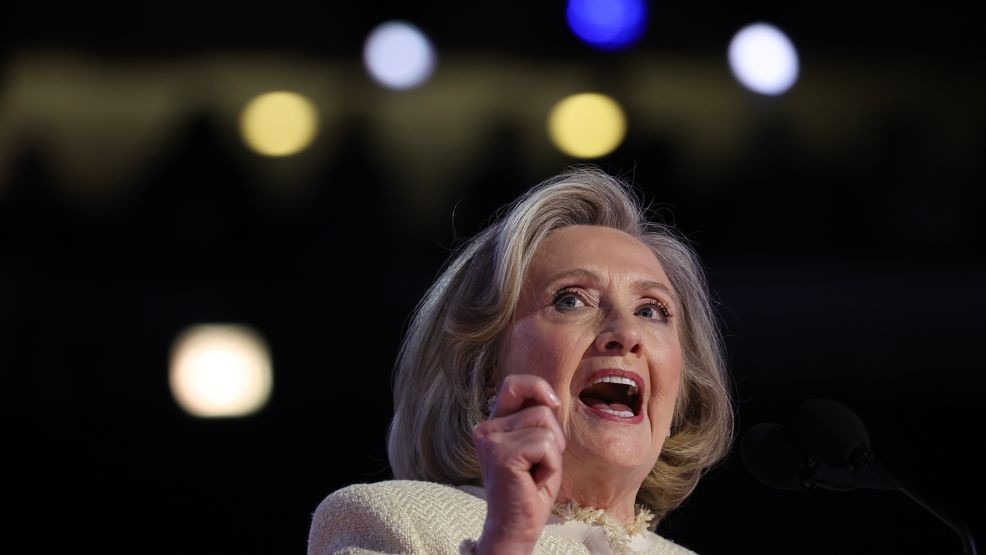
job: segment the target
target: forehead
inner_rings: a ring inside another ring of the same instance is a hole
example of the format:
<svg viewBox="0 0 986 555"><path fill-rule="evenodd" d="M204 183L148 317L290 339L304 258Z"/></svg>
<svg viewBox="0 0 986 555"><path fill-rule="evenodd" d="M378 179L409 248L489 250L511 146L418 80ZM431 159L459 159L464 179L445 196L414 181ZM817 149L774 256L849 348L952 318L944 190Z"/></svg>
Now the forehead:
<svg viewBox="0 0 986 555"><path fill-rule="evenodd" d="M565 227L552 231L543 241L533 259L528 276L533 281L549 280L552 275L576 268L585 269L602 276L652 280L671 286L660 262L649 247L636 238L622 231L608 227L579 225Z"/></svg>

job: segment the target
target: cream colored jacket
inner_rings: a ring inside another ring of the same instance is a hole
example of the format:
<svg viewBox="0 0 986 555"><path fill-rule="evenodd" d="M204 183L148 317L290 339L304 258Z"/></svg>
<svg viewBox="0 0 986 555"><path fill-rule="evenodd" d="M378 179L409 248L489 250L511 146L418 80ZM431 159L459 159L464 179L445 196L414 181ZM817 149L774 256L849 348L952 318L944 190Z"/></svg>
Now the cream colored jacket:
<svg viewBox="0 0 986 555"><path fill-rule="evenodd" d="M430 482L408 481L388 481L372 484L356 484L336 491L323 500L314 513L308 541L308 555L317 555L386 553L429 554L437 555L470 553L483 528L486 515L486 504L483 489L472 486L454 487ZM635 553L661 555L695 555L691 551L651 532L632 536L629 546L611 546L603 533L602 526L573 521L565 521L552 514L534 549L534 554L600 554Z"/></svg>

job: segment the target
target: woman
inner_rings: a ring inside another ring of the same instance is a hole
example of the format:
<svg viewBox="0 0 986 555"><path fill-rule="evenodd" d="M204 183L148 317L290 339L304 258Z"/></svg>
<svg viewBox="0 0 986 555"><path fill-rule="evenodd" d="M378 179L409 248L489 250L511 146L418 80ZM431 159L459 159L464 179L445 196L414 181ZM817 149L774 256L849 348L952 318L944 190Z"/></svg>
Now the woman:
<svg viewBox="0 0 986 555"><path fill-rule="evenodd" d="M397 361L394 386L395 413L389 433L389 457L396 481L349 486L330 495L316 509L309 538L309 553L691 553L653 532L659 521L691 494L703 472L726 455L732 436L732 412L719 334L710 305L703 272L694 253L670 228L646 221L643 210L625 184L597 170L580 169L555 177L533 188L505 209L500 219L460 248L419 304Z"/></svg>

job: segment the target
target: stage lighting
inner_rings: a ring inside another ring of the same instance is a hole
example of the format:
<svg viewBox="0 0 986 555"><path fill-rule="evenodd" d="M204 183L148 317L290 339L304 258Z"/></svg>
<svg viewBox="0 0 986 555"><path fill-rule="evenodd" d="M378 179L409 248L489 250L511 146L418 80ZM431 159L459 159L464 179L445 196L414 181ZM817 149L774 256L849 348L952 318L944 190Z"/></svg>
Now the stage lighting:
<svg viewBox="0 0 986 555"><path fill-rule="evenodd" d="M172 348L169 380L172 393L179 406L189 414L199 417L233 417L251 414L263 407L271 393L273 379L270 358L265 342L256 331L245 326L211 324L191 327L179 335Z"/></svg>
<svg viewBox="0 0 986 555"><path fill-rule="evenodd" d="M745 27L736 34L730 43L728 54L731 70L740 83L749 90L766 95L778 95L787 91L798 80L799 64L797 53L792 43L785 34L775 27L764 23L757 23Z"/></svg>
<svg viewBox="0 0 986 555"><path fill-rule="evenodd" d="M369 73L377 82L386 87L396 89L410 89L422 84L432 74L435 64L435 53L429 40L416 26L400 21L391 21L380 25L373 30L365 42L364 51L364 63Z"/></svg>
<svg viewBox="0 0 986 555"><path fill-rule="evenodd" d="M569 0L566 11L567 20L570 28L575 35L592 47L602 50L616 50L624 48L636 42L642 35L646 26L647 9L644 0Z"/></svg>
<svg viewBox="0 0 986 555"><path fill-rule="evenodd" d="M240 115L240 131L243 139L250 148L259 154L275 157L288 156L301 151L310 145L318 131L318 111L312 102L300 94L283 91L276 91L263 94L254 98L247 103Z"/></svg>
<svg viewBox="0 0 986 555"><path fill-rule="evenodd" d="M605 95L594 93L581 93L564 98L553 107L548 116L548 132L550 138L557 148L567 155L584 159L601 157L613 151L623 140L626 130L626 121L623 111L615 100Z"/></svg>

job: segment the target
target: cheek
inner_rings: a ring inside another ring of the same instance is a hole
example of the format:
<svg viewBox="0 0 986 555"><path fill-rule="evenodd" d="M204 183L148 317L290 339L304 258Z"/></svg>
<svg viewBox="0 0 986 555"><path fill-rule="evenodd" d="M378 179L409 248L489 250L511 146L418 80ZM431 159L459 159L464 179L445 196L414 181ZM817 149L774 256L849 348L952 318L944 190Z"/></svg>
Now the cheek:
<svg viewBox="0 0 986 555"><path fill-rule="evenodd" d="M507 355L505 359L506 366L503 370L503 375L516 374L533 374L541 377L556 387L563 379L577 366L578 354L577 337L554 328L523 320L514 324L508 339Z"/></svg>
<svg viewBox="0 0 986 555"><path fill-rule="evenodd" d="M680 344L676 341L666 342L665 347L658 350L653 362L652 367L655 373L654 380L658 385L657 396L664 400L674 400L677 396L680 387L684 365L684 359Z"/></svg>

